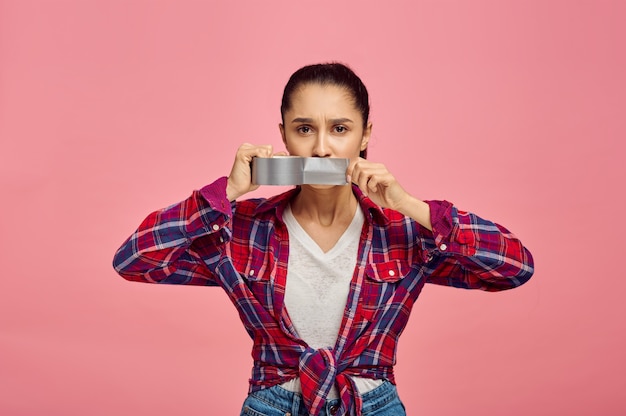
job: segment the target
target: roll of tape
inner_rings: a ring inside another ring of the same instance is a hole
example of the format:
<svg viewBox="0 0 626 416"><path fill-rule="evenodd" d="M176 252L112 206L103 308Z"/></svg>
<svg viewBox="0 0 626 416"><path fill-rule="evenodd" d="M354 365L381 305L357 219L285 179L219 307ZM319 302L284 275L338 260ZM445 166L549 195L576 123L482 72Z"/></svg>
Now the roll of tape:
<svg viewBox="0 0 626 416"><path fill-rule="evenodd" d="M264 185L294 185L309 184L332 185L346 185L346 171L349 164L349 159L337 158L300 157L290 156L278 156L270 158L263 158L255 157L252 161L252 180L253 184Z"/></svg>

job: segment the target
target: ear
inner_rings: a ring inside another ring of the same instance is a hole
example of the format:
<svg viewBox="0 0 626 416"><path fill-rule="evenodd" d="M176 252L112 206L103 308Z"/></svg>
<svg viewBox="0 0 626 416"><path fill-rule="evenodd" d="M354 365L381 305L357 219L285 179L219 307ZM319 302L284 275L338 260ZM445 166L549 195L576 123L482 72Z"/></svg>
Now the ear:
<svg viewBox="0 0 626 416"><path fill-rule="evenodd" d="M285 134L285 130L284 127L282 123L279 123L279 129L281 134L282 140L285 146L286 148L287 146L286 138Z"/></svg>
<svg viewBox="0 0 626 416"><path fill-rule="evenodd" d="M361 151L365 150L368 146L369 141L371 136L372 128L372 123L368 121L366 128L364 129L360 148Z"/></svg>

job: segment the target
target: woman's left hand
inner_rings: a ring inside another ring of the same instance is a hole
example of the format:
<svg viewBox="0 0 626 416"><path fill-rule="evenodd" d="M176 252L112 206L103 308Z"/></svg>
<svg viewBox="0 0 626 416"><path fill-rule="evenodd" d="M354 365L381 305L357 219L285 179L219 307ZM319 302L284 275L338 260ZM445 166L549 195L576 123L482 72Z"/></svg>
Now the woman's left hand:
<svg viewBox="0 0 626 416"><path fill-rule="evenodd" d="M382 163L375 163L359 157L358 159L351 162L347 170L348 180L357 185L363 193L379 206L396 210L401 211L401 207L408 202L411 197L401 186L396 179Z"/></svg>
<svg viewBox="0 0 626 416"><path fill-rule="evenodd" d="M382 207L392 209L412 218L429 230L432 230L430 214L430 208L428 204L410 195L403 189L395 178L387 169L383 164L371 162L362 158L351 161L347 171L347 180L357 185L365 195L369 197L373 202Z"/></svg>

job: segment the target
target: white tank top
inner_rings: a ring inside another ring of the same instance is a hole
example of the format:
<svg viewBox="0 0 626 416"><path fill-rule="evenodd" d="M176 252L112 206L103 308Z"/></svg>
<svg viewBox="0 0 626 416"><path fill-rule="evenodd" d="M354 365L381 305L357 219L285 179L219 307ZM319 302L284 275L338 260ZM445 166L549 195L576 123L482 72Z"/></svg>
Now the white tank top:
<svg viewBox="0 0 626 416"><path fill-rule="evenodd" d="M285 306L299 337L314 349L334 347L343 317L351 282L357 259L360 235L365 218L359 206L352 221L335 246L325 253L300 225L293 215L289 205L282 214L289 234L289 254L285 294ZM382 384L383 380L375 380L353 376L356 386L361 394ZM299 377L281 385L287 390L301 392ZM331 399L339 397L334 386L327 398Z"/></svg>

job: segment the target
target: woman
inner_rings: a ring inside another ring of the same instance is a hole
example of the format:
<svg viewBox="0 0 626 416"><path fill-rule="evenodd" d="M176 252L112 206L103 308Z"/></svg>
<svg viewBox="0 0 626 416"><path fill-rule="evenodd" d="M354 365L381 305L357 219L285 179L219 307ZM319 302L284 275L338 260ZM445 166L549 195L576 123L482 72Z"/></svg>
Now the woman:
<svg viewBox="0 0 626 416"><path fill-rule="evenodd" d="M209 184L178 204L150 214L115 254L114 267L125 279L144 282L222 286L232 301L254 343L252 379L241 415L402 415L405 410L396 392L393 371L397 341L406 323L413 304L426 282L491 291L505 290L525 283L533 273L532 256L506 228L459 210L447 201L421 201L405 191L384 165L364 160L372 129L367 90L359 78L347 67L338 63L306 66L295 72L287 83L282 100L280 132L288 153L295 156L348 158L347 185L305 185L268 199L239 200L247 193L257 188L251 181L251 159L275 155L271 146L244 144L238 149L230 175Z"/></svg>

